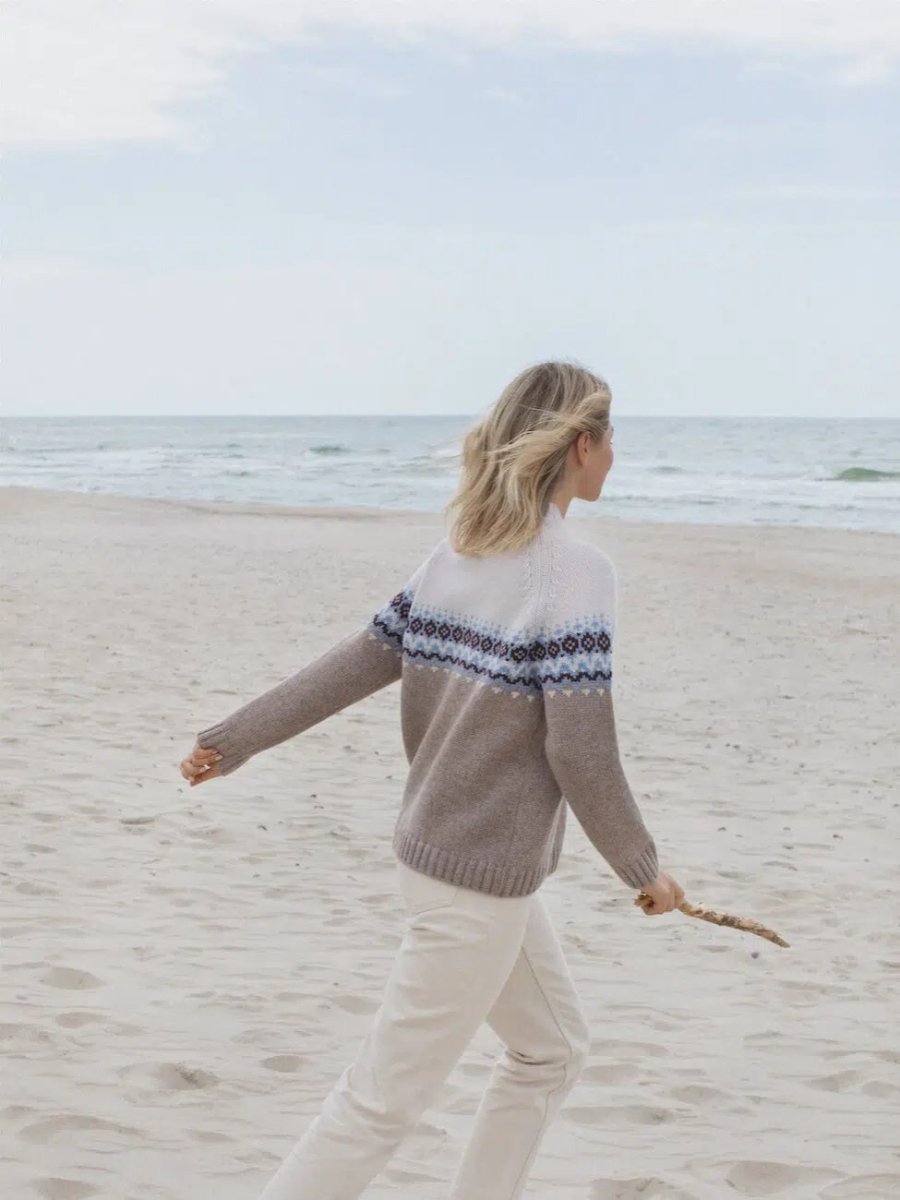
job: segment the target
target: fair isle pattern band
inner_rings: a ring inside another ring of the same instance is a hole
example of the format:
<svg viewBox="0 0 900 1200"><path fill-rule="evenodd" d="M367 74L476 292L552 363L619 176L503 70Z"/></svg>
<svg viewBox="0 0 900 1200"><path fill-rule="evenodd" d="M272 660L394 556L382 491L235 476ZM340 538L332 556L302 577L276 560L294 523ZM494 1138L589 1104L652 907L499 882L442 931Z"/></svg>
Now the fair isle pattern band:
<svg viewBox="0 0 900 1200"><path fill-rule="evenodd" d="M403 635L407 625L412 603L412 594L402 589L373 616L368 626L369 630L377 635L388 645L398 651L402 650Z"/></svg>
<svg viewBox="0 0 900 1200"><path fill-rule="evenodd" d="M611 686L612 623L607 613L586 615L526 637L505 630L502 626L465 617L446 609L413 606L412 594L401 590L373 616L368 627L371 634L421 668L444 669L469 676L481 683L533 699L543 692L591 692Z"/></svg>

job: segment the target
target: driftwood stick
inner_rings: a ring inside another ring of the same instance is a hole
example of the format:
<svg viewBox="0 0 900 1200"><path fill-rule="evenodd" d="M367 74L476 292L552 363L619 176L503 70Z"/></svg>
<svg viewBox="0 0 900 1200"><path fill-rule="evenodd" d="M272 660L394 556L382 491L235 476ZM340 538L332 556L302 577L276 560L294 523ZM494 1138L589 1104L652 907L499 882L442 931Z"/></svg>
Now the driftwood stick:
<svg viewBox="0 0 900 1200"><path fill-rule="evenodd" d="M782 947L788 947L789 943L772 930L755 920L716 911L684 901L678 906L678 910L687 915L719 925L731 927L758 935ZM646 892L641 891L633 903L643 908L652 900Z"/></svg>

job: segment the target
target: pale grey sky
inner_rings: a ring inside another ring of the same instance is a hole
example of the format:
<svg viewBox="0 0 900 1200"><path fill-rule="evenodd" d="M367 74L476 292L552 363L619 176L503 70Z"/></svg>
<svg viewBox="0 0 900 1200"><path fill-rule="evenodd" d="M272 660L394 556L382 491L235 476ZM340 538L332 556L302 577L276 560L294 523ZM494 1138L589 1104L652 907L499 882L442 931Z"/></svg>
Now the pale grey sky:
<svg viewBox="0 0 900 1200"><path fill-rule="evenodd" d="M0 384L6 414L475 412L527 363L553 356L579 359L609 379L619 413L883 416L900 414L897 327L900 307L900 6L880 0L717 0L520 3L290 2L286 0L122 0L114 7L86 0L6 4L0 66L3 75Z"/></svg>

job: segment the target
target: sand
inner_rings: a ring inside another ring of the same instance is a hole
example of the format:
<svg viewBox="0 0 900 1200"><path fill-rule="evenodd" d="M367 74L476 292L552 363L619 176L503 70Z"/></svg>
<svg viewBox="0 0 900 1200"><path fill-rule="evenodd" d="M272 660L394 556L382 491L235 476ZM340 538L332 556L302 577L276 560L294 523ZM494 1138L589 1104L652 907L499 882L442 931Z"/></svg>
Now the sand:
<svg viewBox="0 0 900 1200"><path fill-rule="evenodd" d="M2 644L2 1076L0 1190L5 1199L253 1200L311 1119L366 1032L403 931L390 842L405 772L395 684L248 763L233 775L190 789L177 770L197 731L285 677L368 617L403 581L445 528L441 514L186 503L15 488L0 489ZM646 918L571 817L561 864L541 893L555 920L594 1033L589 1064L544 1140L526 1195L557 1200L721 1200L732 1197L883 1200L900 1196L900 1054L896 1021L900 953L897 908L900 543L889 535L789 528L659 525L570 518L580 534L607 548L619 568L621 606L615 662L619 738L625 770L669 870L694 902L757 918L785 936L791 949L679 915ZM373 1200L442 1200L500 1043L484 1025L415 1129L365 1195Z"/></svg>

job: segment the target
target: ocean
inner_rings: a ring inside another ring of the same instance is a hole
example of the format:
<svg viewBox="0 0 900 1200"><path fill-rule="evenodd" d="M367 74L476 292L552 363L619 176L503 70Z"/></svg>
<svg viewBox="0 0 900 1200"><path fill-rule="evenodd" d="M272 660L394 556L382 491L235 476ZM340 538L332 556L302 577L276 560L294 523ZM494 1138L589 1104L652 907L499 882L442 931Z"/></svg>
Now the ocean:
<svg viewBox="0 0 900 1200"><path fill-rule="evenodd" d="M373 506L394 509L440 511L456 490L462 433L476 416L322 416L57 417L0 419L0 484L136 496L297 505ZM614 413L614 463L597 504L573 500L570 515L670 522L791 525L900 533L900 420L671 417L638 417Z"/></svg>

